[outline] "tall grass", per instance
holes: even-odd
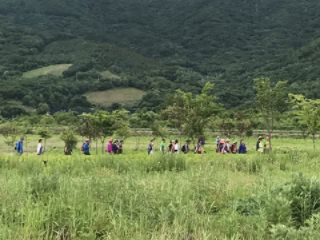
[[[249,155],[222,155],[212,154],[204,155],[162,154],[158,153],[148,157],[145,153],[132,151],[125,155],[119,156],[102,155],[96,156],[84,156],[77,153],[73,156],[51,156],[43,158],[35,156],[12,157],[0,157],[0,239],[186,239],[288,239],[292,236],[316,237],[318,233],[320,192],[318,180],[319,155],[302,151],[276,152],[266,155],[253,154]],[[47,160],[46,166],[42,160]]]

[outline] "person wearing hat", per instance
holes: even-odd
[[[123,150],[123,146],[124,140],[122,139],[120,139],[118,146],[118,154],[122,154]]]
[[[263,138],[261,135],[258,140],[257,145],[256,147],[258,152],[263,153],[264,151],[264,147]]]
[[[181,151],[185,154],[189,153],[189,145],[191,141],[189,140],[187,140],[185,144],[182,146]]]
[[[237,141],[235,140],[232,145],[231,147],[231,151],[229,151],[233,154],[236,154],[237,152]]]
[[[85,155],[90,155],[90,140],[88,137],[85,141],[85,143],[83,145],[83,151]]]
[[[150,141],[149,145],[148,146],[148,155],[155,153],[154,152],[154,142],[155,138],[152,138]]]
[[[228,152],[228,151],[226,143],[224,139],[221,139],[219,149],[220,150],[216,152],[223,154],[229,153]]]
[[[217,136],[216,141],[216,145],[218,149],[220,145],[220,141],[221,141],[219,136]]]
[[[160,144],[160,152],[164,153],[165,149],[165,138],[163,138]]]
[[[20,140],[16,143],[15,150],[16,150],[18,154],[23,154],[23,145],[24,137],[20,137]]]
[[[111,138],[110,138],[108,143],[107,146],[107,152],[110,154],[112,154],[112,143],[113,139]]]

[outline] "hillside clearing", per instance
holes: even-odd
[[[51,65],[46,67],[40,68],[30,71],[24,73],[23,76],[25,78],[31,78],[43,75],[49,75],[49,74],[57,76],[62,76],[63,72],[67,70],[68,68],[72,66],[72,64],[60,64],[58,65]]]
[[[114,74],[109,71],[102,71],[104,72],[100,72],[101,77],[105,79],[120,79],[120,78],[119,76]]]
[[[146,93],[143,91],[138,89],[132,88],[122,88],[120,89],[114,89],[105,91],[95,92],[90,92],[85,94],[86,98],[87,97],[88,102],[106,107],[110,107],[112,103],[129,104],[133,104],[142,99],[142,98]]]

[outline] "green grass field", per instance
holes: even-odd
[[[109,71],[102,71],[104,72],[100,72],[101,77],[105,79],[120,79],[120,76],[114,74]]]
[[[24,78],[31,78],[43,75],[47,75],[51,74],[57,76],[62,76],[63,72],[67,70],[73,64],[60,64],[58,65],[53,65],[41,68],[26,72],[23,75]]]
[[[122,88],[118,89],[114,89],[105,91],[95,92],[90,92],[85,94],[89,102],[95,104],[100,105],[105,107],[109,107],[113,103],[127,104],[130,105],[135,103],[139,101],[146,93],[143,91],[138,89],[132,88]]]
[[[11,147],[5,147],[4,138],[0,138],[0,213],[0,239],[135,239],[139,240],[160,239],[189,239],[319,239],[319,224],[320,176],[319,151],[313,151],[311,138],[306,140],[285,138],[273,139],[274,152],[270,154],[259,154],[255,152],[255,138],[245,139],[249,151],[248,155],[220,155],[215,153],[214,139],[208,139],[205,147],[207,154],[199,155],[191,154],[163,154],[158,151],[160,139],[156,139],[156,152],[148,157],[146,152],[150,136],[140,138],[139,150],[135,150],[136,137],[125,139],[124,154],[115,156],[101,153],[101,145],[98,143],[98,154],[94,154],[96,143],[92,143],[91,156],[85,156],[77,148],[72,156],[63,156],[63,143],[56,137],[47,140],[47,152],[42,156],[35,155],[38,136],[27,135],[24,145],[26,152],[21,156],[17,156]],[[79,137],[79,148],[83,140]]]

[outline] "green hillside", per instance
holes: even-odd
[[[154,107],[160,104],[177,89],[199,93],[206,80],[215,83],[215,93],[227,108],[242,106],[252,106],[254,94],[252,87],[253,78],[261,76],[269,76],[273,81],[288,80],[293,93],[304,93],[307,97],[320,98],[320,92],[316,91],[319,81],[318,59],[319,55],[320,20],[319,16],[320,4],[317,0],[308,1],[294,0],[256,0],[248,1],[230,0],[168,1],[112,0],[108,1],[96,0],[60,0],[38,4],[36,0],[0,0],[0,81],[3,87],[0,91],[1,97],[5,100],[15,99],[23,102],[26,106],[35,107],[41,101],[47,102],[51,108],[63,108],[84,109],[90,107],[90,103],[82,95],[87,92],[104,91],[114,88],[134,87],[146,92],[146,96],[138,103],[136,107]],[[39,74],[37,69],[62,64],[73,64],[69,68],[59,71],[56,76]],[[52,95],[40,96],[44,89]],[[22,79],[28,75],[28,82]]]

